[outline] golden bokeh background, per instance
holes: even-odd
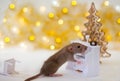
[[[8,5],[8,9],[6,11],[5,9],[3,21],[0,25],[0,47],[2,48],[11,46],[20,45],[24,47],[27,46],[29,46],[29,43],[33,48],[37,49],[38,48],[52,49],[50,50],[61,48],[67,44],[70,43],[71,40],[79,39],[83,39],[82,33],[81,32],[86,29],[84,25],[84,23],[88,21],[86,18],[89,14],[88,11],[90,7],[88,4],[77,2],[77,0],[61,0],[54,2],[57,4],[52,6],[52,10],[49,12],[45,14],[38,12],[38,10],[32,4],[26,4],[18,5],[16,0],[14,0]],[[104,0],[103,3],[99,4],[101,8],[97,9],[97,15],[101,17],[100,18],[98,21],[102,23],[102,29],[105,33],[105,35],[106,41],[111,42],[120,42],[120,8],[119,6],[117,11],[114,6],[110,5],[108,0]],[[43,11],[45,10],[44,5],[42,8],[41,6],[41,11]]]

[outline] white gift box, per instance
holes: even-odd
[[[74,41],[72,42],[76,42],[86,45],[88,48],[84,56],[81,56],[81,54],[75,54],[74,59],[78,61],[79,62],[68,62],[67,67],[66,68],[70,70],[74,70],[75,72],[75,69],[77,73],[77,69],[78,70],[83,72],[79,72],[82,73],[83,76],[92,77],[99,75],[99,66],[100,62],[99,64],[100,52],[100,46],[91,46],[89,43],[78,40],[79,41]],[[78,57],[80,58],[77,58]]]
[[[74,64],[73,69],[80,70],[80,71],[84,71],[85,65],[85,56],[82,56],[82,55],[78,53],[74,55],[74,58],[77,62],[74,63],[73,61]]]
[[[15,70],[15,66],[16,60],[14,58],[10,58],[12,59],[2,60],[1,63],[0,74],[4,75],[8,75],[17,73]]]

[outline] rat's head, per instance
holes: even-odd
[[[79,43],[73,43],[68,46],[68,51],[74,54],[79,53],[84,54],[87,49],[87,46],[84,45]]]
[[[67,49],[69,53],[68,58],[69,61],[75,61],[74,56],[74,54],[78,53],[85,54],[86,50],[87,50],[87,46],[84,45],[79,43],[73,43],[69,45],[68,45]]]

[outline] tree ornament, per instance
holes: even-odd
[[[96,9],[94,3],[92,3],[91,8],[89,10],[89,15],[87,16],[88,22],[84,24],[87,30],[82,32],[84,39],[82,40],[87,41],[91,44],[90,45],[94,46],[99,45],[100,47],[101,56],[104,57],[109,57],[112,55],[108,53],[107,50],[107,46],[108,42],[105,41],[105,33],[101,30],[100,26],[101,28],[102,25],[99,20],[100,18],[100,17],[96,15],[97,10]]]
[[[97,42],[95,41],[90,41],[90,45],[92,46],[96,46],[97,44]]]

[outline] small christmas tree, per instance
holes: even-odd
[[[82,32],[84,39],[82,40],[87,41],[92,45],[99,45],[100,46],[101,56],[108,57],[112,56],[110,55],[112,54],[110,54],[106,51],[107,49],[107,47],[106,47],[108,43],[108,42],[105,41],[105,37],[104,36],[105,34],[101,29],[102,24],[99,22],[100,16],[99,18],[96,14],[97,11],[95,7],[94,3],[92,3],[91,8],[89,10],[89,16],[87,16],[88,22],[84,24],[87,30]]]

